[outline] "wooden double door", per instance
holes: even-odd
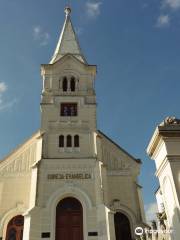
[[[23,233],[24,221],[24,217],[20,215],[19,216],[15,216],[17,217],[12,218],[8,224],[6,234],[6,240],[22,240],[23,238]]]
[[[64,199],[57,205],[56,212],[56,240],[83,240],[83,211],[81,203],[76,199],[74,198],[69,197]]]

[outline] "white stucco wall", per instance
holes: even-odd
[[[0,236],[5,236],[7,225],[10,220],[17,215],[22,215],[31,207],[32,207],[35,202],[35,194],[36,184],[35,186],[37,176],[32,176],[32,167],[35,163],[39,161],[41,157],[41,147],[42,143],[39,132],[30,139],[0,163]]]

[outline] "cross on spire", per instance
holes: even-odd
[[[66,8],[65,6],[65,11],[66,17],[70,16],[71,12],[71,9],[68,5]]]

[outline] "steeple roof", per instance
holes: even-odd
[[[77,37],[70,18],[71,8],[67,7],[65,9],[65,13],[66,15],[64,24],[61,32],[57,46],[50,62],[50,64],[52,64],[56,62],[60,59],[65,55],[67,54],[71,54],[79,60],[84,63],[86,63],[86,61],[82,53]]]

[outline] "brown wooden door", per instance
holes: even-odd
[[[130,223],[128,219],[124,214],[120,213],[116,213],[114,216],[115,232],[116,236],[116,240],[132,240],[131,233]]]
[[[6,234],[6,240],[22,240],[23,238],[23,233],[24,221],[24,217],[19,215],[20,216],[17,216],[12,219],[11,220],[8,224]]]
[[[83,240],[83,212],[81,203],[77,200],[69,197],[64,199],[57,205],[56,212],[56,240]]]

